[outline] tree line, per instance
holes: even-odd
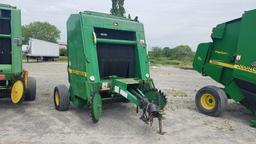
[[[194,57],[194,53],[191,48],[187,45],[181,45],[173,48],[165,47],[164,48],[158,47],[153,47],[151,51],[149,51],[149,57],[152,58],[166,57],[167,58],[170,60],[188,61],[192,61]]]

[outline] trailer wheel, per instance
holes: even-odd
[[[204,87],[197,92],[195,99],[196,106],[199,112],[210,116],[220,116],[223,111],[224,111],[227,104],[227,97],[224,91],[220,88],[213,86],[207,86],[205,87]]]
[[[35,78],[31,77],[29,77],[28,80],[26,94],[24,98],[25,101],[34,101],[36,97],[36,82]]]
[[[61,111],[65,111],[69,109],[70,101],[69,97],[69,93],[68,88],[64,85],[59,85],[55,87],[54,92],[54,103],[56,110]]]
[[[91,110],[92,121],[95,123],[97,123],[99,120],[101,116],[102,110],[102,99],[100,94],[99,93],[95,93],[92,97]]]
[[[12,86],[11,91],[11,99],[12,103],[17,104],[22,102],[24,97],[25,87],[24,82],[21,80],[17,80],[17,82],[16,80]]]

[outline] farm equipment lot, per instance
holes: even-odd
[[[141,121],[135,113],[136,109],[130,104],[124,104],[104,105],[102,117],[98,124],[93,124],[89,114],[89,110],[80,109],[76,109],[71,106],[70,110],[66,112],[59,112],[55,110],[52,97],[54,87],[59,84],[68,84],[67,75],[67,63],[49,62],[47,63],[25,63],[23,67],[31,73],[29,74],[37,79],[37,98],[35,102],[28,103],[24,103],[18,106],[12,105],[10,100],[0,100],[0,110],[1,114],[0,119],[0,143],[79,143],[100,144],[127,143],[131,144],[138,143],[142,144],[151,143],[183,143],[191,143],[195,144],[200,143],[221,143],[225,144],[230,143],[234,144],[239,143],[255,144],[256,129],[249,126],[249,120],[253,118],[249,112],[239,104],[230,101],[226,112],[219,118],[209,117],[195,111],[194,97],[197,90],[202,87],[210,84],[217,85],[217,83],[207,78],[202,77],[197,72],[190,70],[184,70],[168,66],[155,66],[151,67],[151,75],[155,82],[157,87],[167,92],[168,102],[166,109],[166,118],[163,122],[165,134],[164,136],[157,134],[157,120],[153,125],[153,127],[147,126]]]

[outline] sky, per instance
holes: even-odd
[[[216,26],[217,24],[241,17],[244,12],[256,8],[256,0],[125,0],[125,6],[127,14],[131,14],[132,17],[138,16],[140,21],[144,23],[147,43],[149,48],[154,46],[167,47],[174,47],[178,45],[187,45],[191,46],[193,50],[196,50],[197,45],[201,42],[206,42],[211,41],[210,36],[212,28]],[[9,4],[17,7],[22,10],[22,24],[27,24],[34,21],[46,21],[57,26],[57,28],[61,30],[61,37],[60,42],[66,42],[66,22],[70,14],[72,14],[87,10],[109,13],[111,6],[111,0],[0,0],[0,3]]]

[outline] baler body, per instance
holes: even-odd
[[[143,26],[141,23],[121,18],[99,13],[91,12],[81,12],[83,13],[72,15],[69,19],[67,24],[68,32],[68,66],[70,87],[71,97],[76,96],[87,102],[93,92],[98,90],[98,88],[107,90],[112,87],[109,87],[113,81],[112,77],[116,77],[129,79],[133,79],[135,84],[148,79],[147,75],[149,75],[149,69],[145,39]]]
[[[36,94],[36,79],[28,77],[28,72],[23,70],[22,65],[22,45],[21,22],[21,11],[10,5],[0,4],[0,97],[10,97],[13,103],[16,104],[22,102],[23,100],[30,101],[35,100]]]
[[[10,81],[21,75],[23,71],[22,68],[22,55],[21,44],[22,40],[21,31],[21,14],[20,10],[19,10],[14,7],[7,5],[0,4],[0,75],[4,76],[6,80]],[[1,86],[3,86],[2,82],[3,83],[6,83],[3,81],[1,81]]]
[[[224,85],[224,90],[228,98],[234,100],[243,104],[247,107],[254,111],[256,110],[256,48],[256,25],[256,10],[252,10],[244,13],[242,17],[228,22],[217,25],[213,30],[211,35],[213,42],[199,44],[193,64],[194,69],[201,73],[205,76],[209,76],[216,81]]]
[[[149,73],[149,64],[143,24],[138,21],[102,13],[86,11],[71,15],[67,23],[68,55],[68,76],[70,85],[68,90],[62,85],[55,87],[54,96],[56,110],[68,110],[69,100],[73,103],[73,105],[80,108],[86,106],[91,106],[91,115],[94,122],[98,122],[101,113],[102,103],[125,102],[132,102],[138,109],[142,109],[143,113],[141,119],[147,123],[149,122],[153,122],[153,118],[156,117],[161,121],[161,115],[160,110],[163,110],[166,104],[166,99],[164,94],[156,89]]]

